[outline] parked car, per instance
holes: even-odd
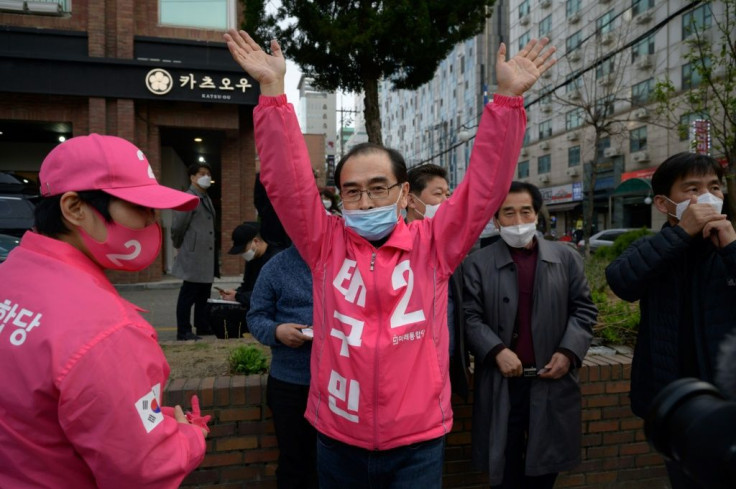
[[[611,246],[616,239],[623,234],[632,231],[636,231],[642,228],[614,228],[601,231],[591,236],[590,241],[590,250],[593,254],[600,246]],[[580,240],[577,245],[579,251],[584,252],[585,240]]]
[[[16,247],[20,244],[20,238],[4,234],[0,234],[0,263],[4,262],[8,255],[11,250]]]
[[[28,193],[27,185],[13,175],[9,173],[0,172],[0,233],[20,237],[28,230],[32,228],[34,223],[34,205],[32,201],[34,197]]]

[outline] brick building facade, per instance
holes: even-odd
[[[233,62],[221,37],[224,29],[165,26],[160,21],[164,2],[153,0],[83,0],[48,2],[59,8],[53,15],[37,15],[29,10],[35,2],[4,2],[0,9],[0,171],[12,171],[34,181],[44,156],[63,138],[94,133],[115,135],[131,141],[144,151],[160,183],[183,190],[189,186],[186,167],[202,158],[213,167],[212,196],[218,211],[217,227],[222,275],[241,274],[243,265],[241,257],[227,255],[232,229],[243,221],[256,219],[252,196],[256,167],[252,112],[258,97],[258,86]],[[161,213],[165,247],[156,263],[140,273],[111,274],[114,282],[142,282],[159,280],[170,268],[174,254],[169,237],[170,212]],[[222,0],[230,11],[227,28],[241,24],[243,17],[241,2]]]

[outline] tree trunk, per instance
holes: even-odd
[[[364,78],[363,82],[365,95],[364,104],[364,111],[365,127],[369,142],[382,145],[382,138],[380,114],[380,109],[378,97],[378,80],[375,78]]]

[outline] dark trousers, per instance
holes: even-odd
[[[197,329],[197,334],[209,334],[209,324],[207,306],[207,301],[210,297],[212,283],[199,283],[184,281],[179,292],[176,309],[177,325],[177,338],[192,332],[192,326],[190,321],[192,305],[194,305],[194,325]]]
[[[445,441],[443,437],[385,450],[369,450],[345,444],[320,433],[317,444],[320,489],[441,489]]]
[[[304,417],[310,387],[281,381],[269,375],[267,386],[267,403],[272,412],[279,452],[278,466],[276,470],[277,484],[278,489],[316,489],[318,485],[316,455],[316,440],[317,432]]]
[[[554,473],[534,477],[525,475],[526,449],[527,449],[531,386],[535,379],[519,377],[521,378],[509,378],[508,384],[510,403],[510,409],[507,432],[507,442],[505,450],[505,461],[503,481],[501,485],[490,486],[494,489],[552,489],[558,474]]]

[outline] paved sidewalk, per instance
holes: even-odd
[[[143,313],[143,317],[154,326],[158,333],[160,342],[175,341],[176,337],[176,304],[182,280],[172,277],[168,277],[157,282],[126,284],[115,284],[115,287],[125,299],[148,311]],[[224,289],[235,289],[242,283],[242,276],[232,276],[215,279],[214,285]],[[213,287],[211,297],[216,299],[220,296]]]

